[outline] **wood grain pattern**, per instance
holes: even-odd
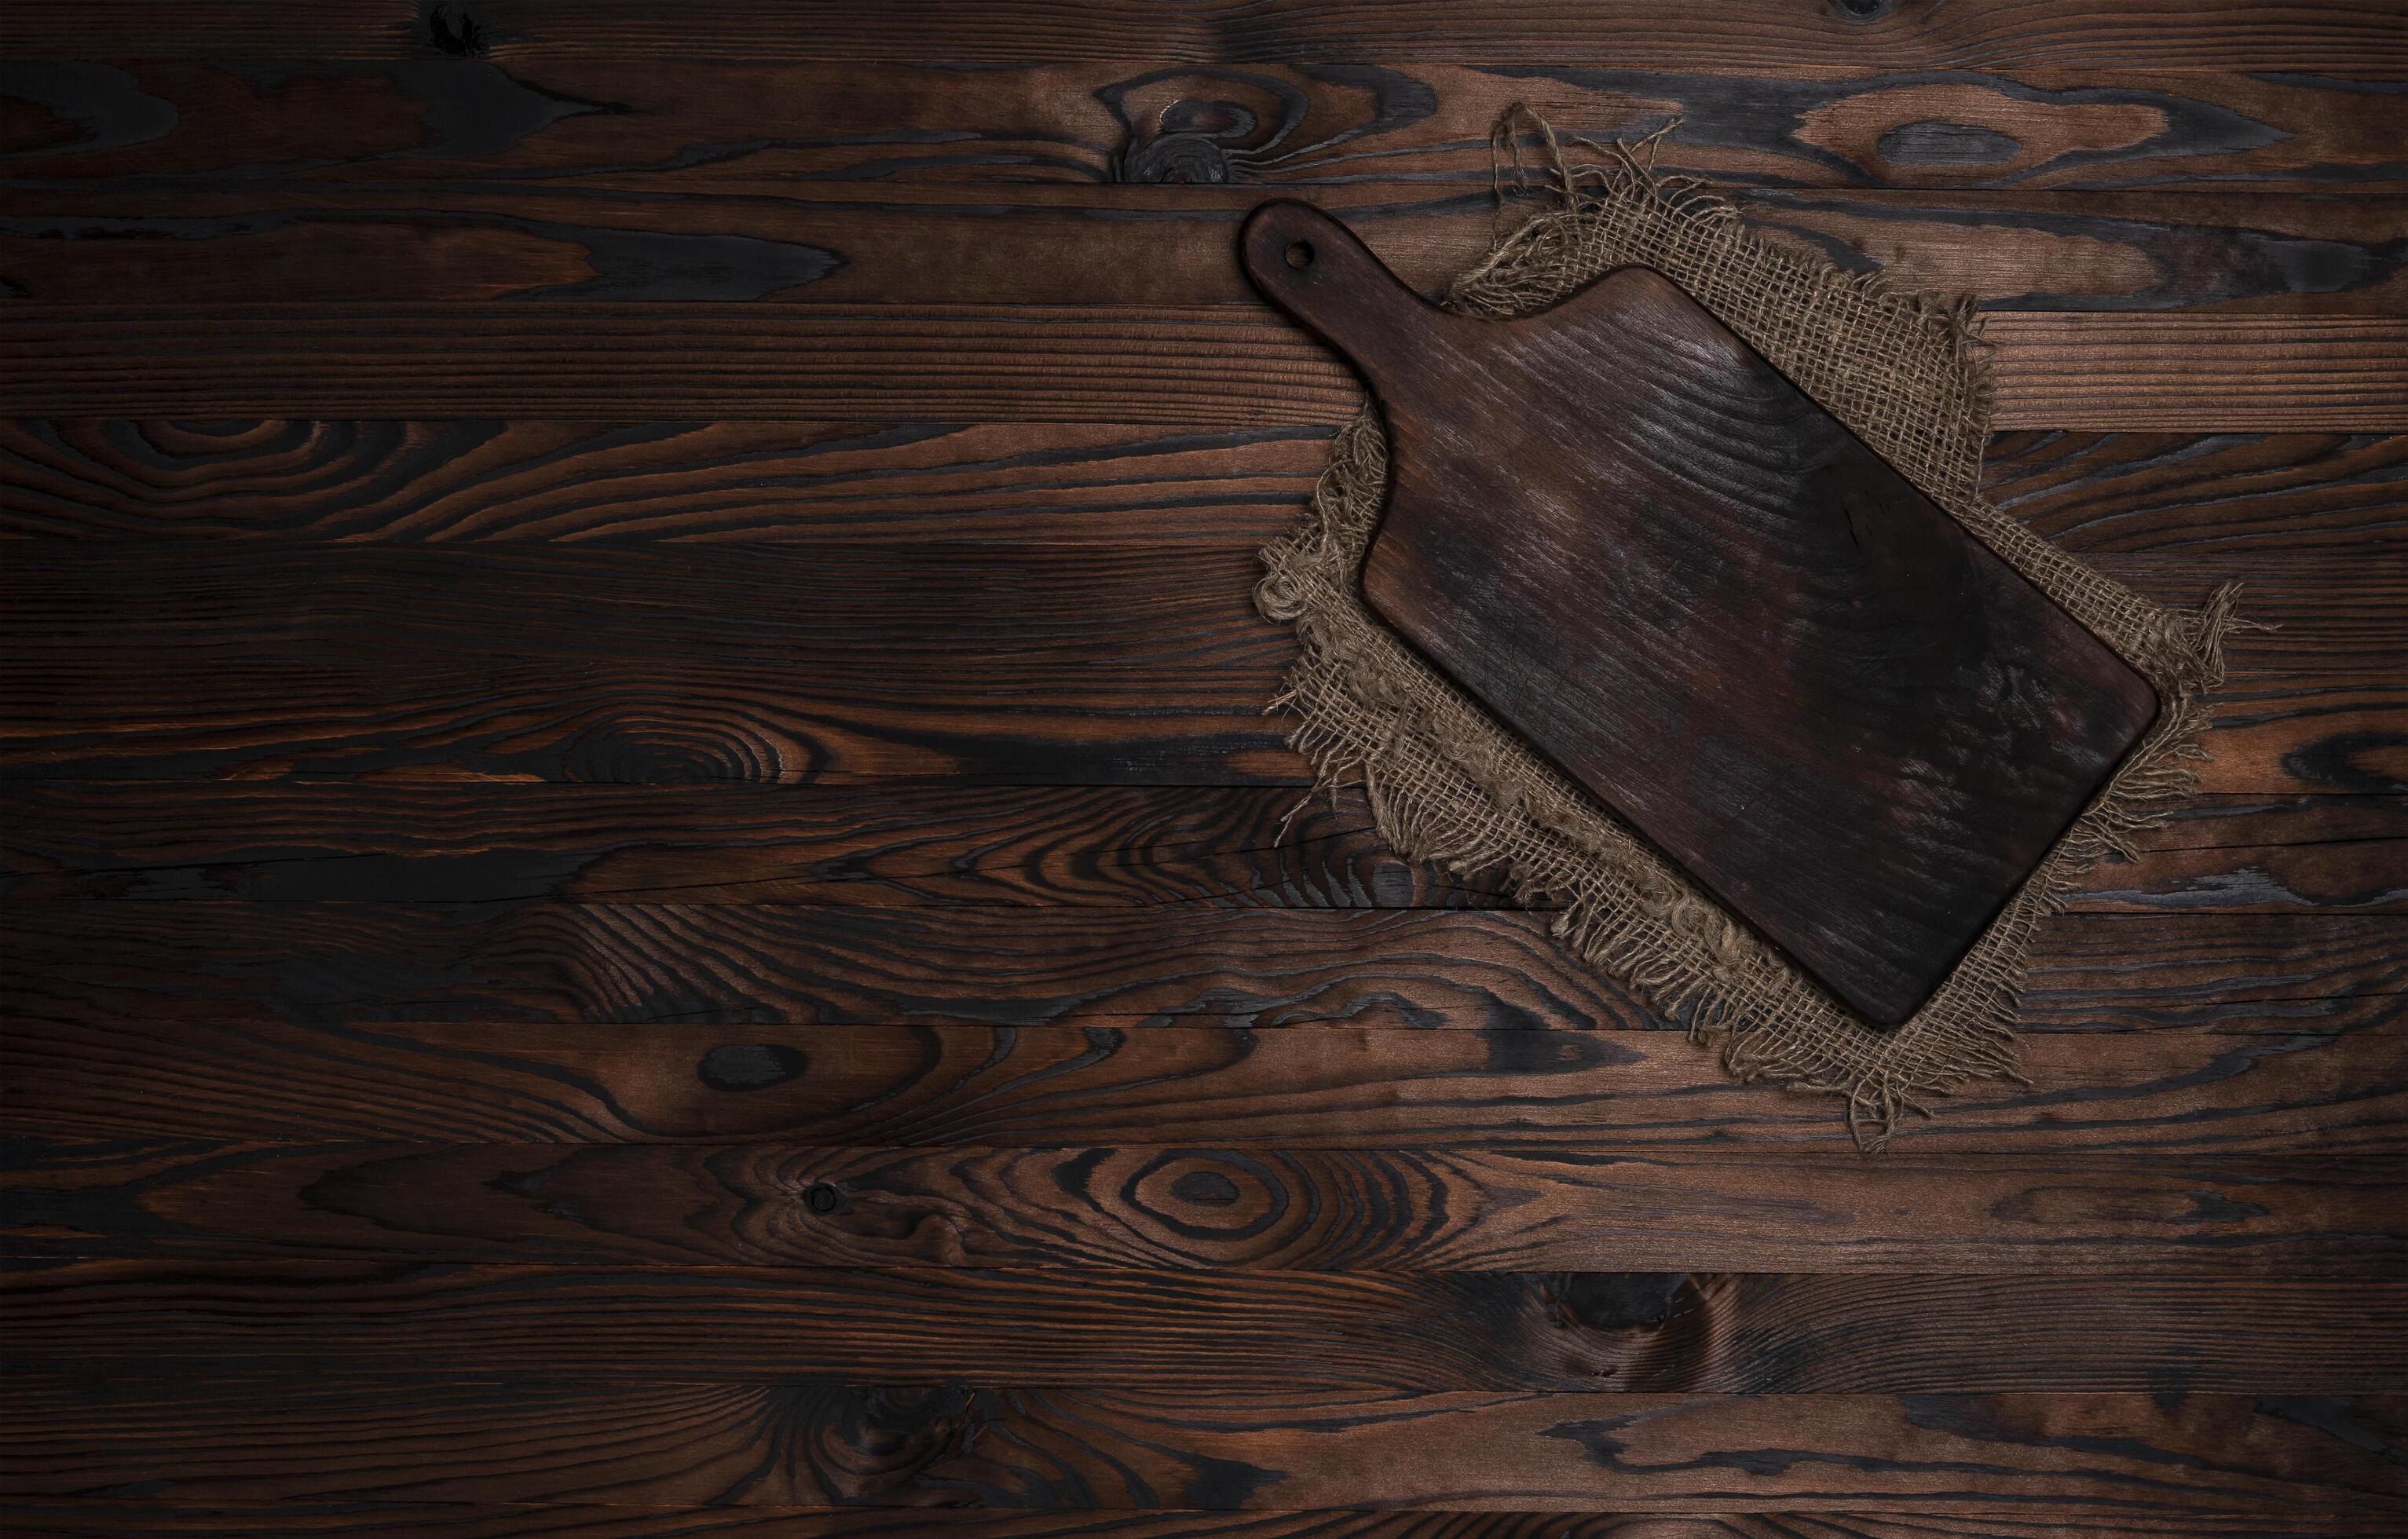
[[[909,775],[1038,783],[1301,781],[1306,770],[1263,706],[1293,657],[1293,637],[1254,611],[1251,548],[805,541],[689,546],[666,563],[642,547],[460,546],[17,541],[0,578],[0,776],[157,777],[287,775],[647,782],[782,782]],[[2242,793],[2408,791],[2401,717],[2408,631],[2397,565],[2324,557],[2285,561],[2102,557],[2101,566],[2163,602],[2196,603],[2222,577],[2251,577],[2251,614],[2283,628],[2236,634],[2205,789]],[[948,625],[928,627],[914,608],[936,598],[948,605]]]
[[[471,776],[609,780],[809,780],[828,774],[932,774],[1045,782],[1185,778],[1200,762],[1295,779],[1282,728],[1261,713],[1292,653],[1292,639],[1251,612],[1252,554],[1217,550],[1166,563],[1164,552],[1126,544],[1000,554],[974,547],[696,547],[666,566],[642,549],[380,547],[373,553],[246,545],[220,570],[206,548],[42,544],[1,571],[1,688],[0,762],[149,775],[390,773],[435,762]],[[928,625],[920,607],[942,594],[946,624]]]
[[[704,418],[742,420],[905,420],[1140,423],[1222,430],[1343,423],[1361,405],[1351,376],[1318,346],[1255,307],[870,306],[687,303],[671,307],[566,300],[502,305],[58,306],[24,302],[0,306],[0,414],[15,417],[537,417],[608,420]],[[2007,312],[1991,319],[1998,427],[2135,431],[2403,431],[2408,418],[2408,324],[2387,316],[2217,316]]]
[[[2000,344],[1998,374],[2000,426],[2052,424],[2139,432],[2179,422],[2186,428],[2288,429],[2375,428],[2386,423],[2408,398],[2408,323],[2387,321],[2362,324],[2348,319],[2231,317],[2219,331],[2192,326],[2185,318],[2139,314],[2081,316],[2037,312],[2001,317],[1984,333]],[[2017,349],[2046,363],[2026,370],[2014,358]]]
[[[1040,423],[577,423],[552,421],[0,421],[0,536],[135,538],[305,538],[353,542],[774,541],[853,537],[886,542],[1072,543],[1122,540],[1140,528],[1145,543],[1260,546],[1291,524],[1326,459],[1329,429],[1300,425],[1192,435],[1140,426]]]
[[[1913,8],[1802,9],[1761,0],[1707,0],[1685,8],[1680,29],[1664,29],[1660,10],[1621,0],[1571,11],[1522,0],[1393,0],[1340,12],[1311,0],[1200,0],[1168,10],[1140,0],[1016,0],[966,13],[939,0],[841,0],[816,7],[809,20],[732,0],[701,0],[670,15],[632,0],[484,0],[432,27],[427,17],[365,0],[269,0],[235,15],[198,14],[166,0],[121,0],[99,18],[74,0],[20,0],[0,37],[15,52],[68,56],[392,59],[465,52],[503,61],[575,54],[873,62],[930,59],[1002,63],[1144,57],[1188,62],[1272,63],[1338,58],[1542,65],[1589,60],[1644,69],[1738,68],[1793,73],[2051,65],[2111,72],[2151,69],[2301,71],[2390,79],[2408,75],[2408,60],[2387,7],[2367,0],[2220,14],[2172,0],[2120,0],[2110,7],[2055,0],[1979,15]]]
[[[15,298],[49,306],[179,304],[240,307],[267,284],[282,305],[745,303],[836,309],[863,306],[1246,306],[1254,298],[1229,252],[1236,225],[1261,193],[1242,188],[1108,184],[866,187],[855,180],[782,181],[721,193],[552,181],[533,174],[458,182],[293,183],[283,180],[14,183],[0,225],[0,267]],[[2395,196],[2361,200],[2228,192],[1766,189],[1734,192],[1741,211],[1771,241],[1917,287],[1971,294],[2000,314],[2095,310],[2389,319],[2408,301],[2408,207]],[[1530,210],[1525,199],[1501,212],[1488,189],[1379,180],[1295,189],[1360,227],[1409,283],[1432,293],[1486,252],[1503,220]]]
[[[2241,677],[2287,671],[2394,675],[2408,662],[2408,626],[2397,625],[2395,590],[2408,576],[2408,557],[2387,549],[2368,557],[2310,555],[2286,559],[2268,552],[2245,563],[2263,578],[2253,587],[2243,578],[2250,617],[2272,629],[2241,632],[2228,642],[2225,653]],[[2139,591],[2176,604],[2186,584],[2229,559],[2237,572],[2243,560],[2166,553],[2143,555],[2099,554],[2090,558],[2093,565]]]
[[[654,786],[498,782],[475,789],[380,783],[46,781],[0,784],[0,904],[76,897],[465,902],[553,896],[590,901],[806,903],[908,907],[950,904],[1138,907],[1184,904],[1308,908],[1491,906],[1502,902],[1498,882],[1455,878],[1387,850],[1359,793],[1308,798],[1293,786],[1016,787],[888,780],[855,786]],[[2237,854],[2235,860],[2286,860],[2300,882],[2371,880],[2371,870],[2319,856],[2378,856],[2381,841]],[[2210,868],[2184,865],[2202,882]]]
[[[0,1180],[0,1256],[10,1260],[313,1258],[394,1262],[1039,1268],[1116,1267],[1334,1271],[1710,1270],[2373,1275],[2396,1274],[2408,1251],[2394,1156],[2333,1154],[1913,1153],[1911,1144],[1870,1161],[1845,1146],[1732,1150],[1552,1143],[1463,1148],[1312,1148],[1126,1145],[1069,1147],[825,1147],[781,1142],[702,1145],[284,1144],[194,1139],[17,1139]]]
[[[1657,165],[1738,187],[2400,192],[2408,185],[2397,141],[2408,115],[2403,94],[2250,60],[2244,73],[2095,71],[2044,64],[2000,71],[1725,71],[1544,64],[1479,68],[1416,59],[1333,64],[1185,64],[1155,58],[996,65],[974,72],[902,62],[757,63],[653,49],[635,57],[519,50],[504,60],[426,56],[385,61],[206,62],[148,48],[140,57],[56,63],[36,81],[0,79],[17,104],[0,128],[20,187],[92,192],[143,181],[159,193],[246,184],[342,186],[503,181],[685,194],[794,194],[797,181],[1010,187],[1054,184],[1345,186],[1377,178],[1399,194],[1442,183],[1490,187],[1489,127],[1515,101],[1528,104],[1567,133],[1637,138],[1679,121],[1656,150]]]
[[[613,1385],[574,1380],[441,1383],[390,1378],[333,1385],[264,1376],[198,1385],[22,1375],[0,1389],[0,1406],[41,1432],[0,1468],[0,1493],[50,1496],[137,1482],[157,1495],[184,1500],[308,1498],[813,1503],[1125,1509],[1372,1504],[1479,1511],[1497,1507],[1645,1510],[1919,1506],[1973,1497],[2104,1508],[2134,1503],[2212,1512],[2286,1503],[2318,1509],[2397,1510],[2401,1410],[2399,1396],[1831,1396],[1801,1418],[1776,1398],[1302,1391],[1283,1397],[1183,1396],[1096,1389]],[[152,1398],[138,1423],[117,1409],[129,1393]],[[352,1434],[330,1445],[327,1425]]]
[[[2216,759],[2203,769],[2201,787],[2217,792],[2289,782],[2295,790],[2314,786],[2340,792],[2382,793],[2408,788],[2408,736],[2399,730],[2393,713],[2399,697],[2371,677],[2234,682],[2216,694],[2217,721],[2211,746]]]
[[[1264,1031],[1152,1022],[1134,1027],[703,1025],[673,1020],[634,1027],[503,1021],[280,1024],[167,1019],[121,1023],[16,1023],[0,1047],[8,1118],[16,1132],[74,1137],[645,1143],[775,1139],[808,1145],[1036,1147],[1171,1141],[1263,1148],[1472,1148],[1503,1138],[1521,1146],[1613,1144],[1628,1150],[1827,1145],[1835,1106],[1828,1100],[1731,1083],[1714,1057],[1668,1032],[1385,1030],[1332,1023]],[[2408,1040],[2394,1019],[2357,1033],[2036,1033],[2022,1052],[2023,1082],[1971,1087],[1913,1131],[1926,1151],[2400,1154],[2408,1150]]]
[[[2267,1535],[2393,1539],[2394,1515],[2377,1510],[2322,1510],[2287,1505],[2214,1512],[2032,1507],[1987,1511],[1971,1503],[1942,1511],[1899,1505],[1882,1513],[1804,1512],[1637,1514],[1321,1510],[1310,1512],[1003,1512],[921,1507],[901,1509],[632,1505],[552,1502],[510,1504],[367,1501],[122,1504],[113,1501],[26,1499],[10,1503],[16,1523],[6,1533],[165,1539],[252,1533],[270,1519],[280,1532],[386,1539],[652,1539],[664,1529],[726,1539],[2062,1539],[2066,1520],[2102,1539],[2267,1539]]]
[[[2397,541],[2408,524],[2401,482],[2408,477],[2408,438],[2382,435],[2241,433],[2208,435],[2035,432],[2003,434],[1994,438],[1986,458],[1986,490],[1993,503],[2061,547],[2093,557],[2127,552],[2179,555],[2245,549],[2266,553],[2328,551],[2397,561]]]
[[[1953,520],[1860,439],[1661,274],[1641,266],[1613,271],[1541,313],[1507,322],[1452,316],[1401,284],[1342,223],[1284,199],[1255,210],[1240,239],[1253,281],[1362,372],[1387,429],[1388,484],[1360,578],[1364,602],[1417,650],[1864,1020],[1895,1027],[1918,1011],[2158,717],[2157,694],[2139,673]]]
[[[2390,798],[2340,797],[2311,802],[2299,798],[2254,804],[2240,798],[2200,800],[2162,828],[2144,833],[2141,859],[2105,862],[2086,873],[2071,906],[2082,911],[2285,911],[2304,907],[2394,912],[2402,900],[2403,874],[2408,874],[2408,829],[2398,820],[2408,806]]]
[[[1174,1022],[1254,1028],[1312,1024],[1463,1029],[1648,1025],[1655,1019],[1626,987],[1571,960],[1549,933],[1550,915],[1484,911],[871,909],[710,905],[591,905],[543,901],[480,904],[91,903],[52,905],[0,930],[0,969],[15,980],[17,1019],[67,1023],[192,1019],[247,1024],[447,1019],[1134,1026]],[[2148,1026],[2263,1032],[2355,1030],[2395,1019],[2401,1006],[2408,923],[2394,915],[2061,915],[2037,932],[2022,1024],[2028,1030],[2104,1030]]]
[[[760,1384],[816,1376],[872,1385],[973,1380],[1190,1392],[1221,1389],[1278,1397],[1298,1389],[1821,1394],[2048,1391],[2369,1393],[2393,1389],[2407,1367],[2408,1284],[2323,1278],[1842,1276],[1625,1273],[1428,1275],[1265,1273],[564,1269],[523,1264],[437,1270],[335,1262],[77,1262],[17,1270],[0,1282],[12,1372],[218,1375],[262,1357],[300,1356],[332,1373],[407,1373],[453,1363],[494,1375]]]
[[[0,1517],[32,1534],[98,1534],[108,1539],[183,1539],[201,1534],[356,1534],[372,1522],[379,1534],[433,1534],[443,1539],[649,1539],[662,1530],[741,1539],[920,1539],[930,1534],[975,1539],[2059,1539],[2065,1524],[2044,1505],[2004,1514],[1896,1507],[1888,1513],[1372,1513],[1364,1510],[1227,1513],[986,1513],[959,1507],[843,1507],[601,1505],[597,1503],[400,1503],[396,1501],[150,1503],[43,1501],[0,1501]],[[2082,1532],[2108,1539],[2264,1539],[2271,1534],[2390,1537],[2395,1518],[2381,1510],[2260,1510],[2255,1513],[2118,1513],[2083,1509]]]
[[[1307,799],[1290,787],[1007,787],[913,781],[778,787],[496,782],[473,789],[405,783],[68,780],[0,783],[0,904],[92,898],[284,902],[466,902],[555,897],[589,902],[767,903],[909,907],[953,904],[1118,907],[1182,904],[1306,908],[1508,906],[1497,872],[1460,877],[1398,858],[1380,838],[1359,790]],[[2080,913],[2408,913],[2408,797],[2341,795],[2199,797],[2162,828],[2136,831],[2137,859],[2109,861],[2086,874],[2068,906]]]
[[[1222,430],[1344,421],[1359,405],[1350,376],[1309,341],[1257,309],[1038,309],[1023,306],[847,310],[830,306],[562,303],[499,306],[175,306],[149,312],[10,304],[0,312],[0,411],[11,416],[509,416],[744,420],[898,418],[914,420],[1133,421]]]
[[[1143,535],[1144,542],[1258,546],[1287,529],[1325,461],[1328,429],[1305,426],[1191,435],[1131,424],[580,423],[552,421],[0,420],[0,537],[277,538],[450,543],[509,540],[781,541],[806,538],[1054,543]],[[2029,430],[1998,436],[1987,463],[1992,500],[2063,547],[2088,555],[2388,555],[2401,530],[2408,435],[2115,434]]]
[[[2408,41],[2393,5],[1725,0],[1662,7],[1466,0],[649,2],[621,0],[0,3],[0,1536],[906,1539],[2388,1539],[2402,1529],[2402,1107],[2408,673],[2401,483],[2408,436]],[[2238,637],[2202,796],[2046,927],[2025,1014],[2027,1085],[1985,1086],[1870,1161],[1835,1137],[1832,1103],[1739,1083],[1478,878],[1443,880],[1383,850],[1359,795],[1297,806],[1305,767],[1260,709],[1287,653],[1246,603],[1254,549],[1291,523],[1357,390],[1254,299],[1228,238],[1268,188],[1337,209],[1426,293],[1490,238],[1489,120],[1520,99],[1575,134],[1665,136],[1656,164],[1728,187],[1771,239],[1985,304],[2000,385],[1991,488],[2029,526],[2172,603],[2240,577],[2245,612],[2285,627]]]

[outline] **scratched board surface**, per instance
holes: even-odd
[[[21,0],[0,11],[0,1532],[42,1534],[1274,1536],[1412,1539],[2392,1534],[2408,1506],[2408,35],[2392,6],[1780,3],[1600,4],[861,4]],[[2198,798],[2042,925],[2023,1022],[2028,1082],[1976,1089],[1867,1161],[1824,1101],[1737,1082],[1484,879],[1398,862],[1355,794],[1313,799],[1268,700],[1293,644],[1250,607],[1255,549],[1292,521],[1359,389],[1342,364],[1254,296],[1235,259],[1238,221],[1268,195],[1334,211],[1426,295],[1493,238],[1488,122],[1517,100],[1581,135],[1663,138],[1657,168],[1713,178],[1775,239],[1983,303],[1999,392],[1988,490],[2013,517],[2164,603],[2241,577],[2260,630],[2235,636]]]

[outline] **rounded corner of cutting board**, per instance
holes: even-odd
[[[2095,633],[2091,633],[2125,668],[2130,678],[2138,687],[2133,702],[2137,708],[2132,719],[2134,723],[2123,751],[2115,756],[2115,763],[2120,765],[2137,745],[2157,727],[2165,712],[2164,695],[2152,681]]]

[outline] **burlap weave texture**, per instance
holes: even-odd
[[[1633,983],[1658,1011],[1718,1048],[1730,1073],[1844,1097],[1849,1126],[1863,1147],[1880,1148],[1906,1112],[1977,1079],[2016,1077],[2015,1014],[2032,933],[2085,869],[2156,821],[2191,787],[2235,594],[2221,589],[2198,610],[2172,609],[2140,597],[1996,511],[1979,492],[1989,406],[1975,321],[1968,309],[1894,289],[1753,235],[1729,205],[1690,179],[1656,177],[1627,146],[1601,146],[1602,164],[1573,170],[1542,123],[1551,201],[1452,286],[1443,303],[1463,313],[1505,320],[1543,308],[1618,265],[1646,264],[1677,282],[2000,556],[2134,665],[2157,690],[2163,707],[2156,726],[1926,1005],[1900,1028],[1879,1032],[1846,1011],[1452,684],[1363,606],[1357,576],[1384,496],[1386,445],[1375,407],[1340,433],[1303,523],[1267,549],[1258,607],[1297,629],[1301,654],[1275,705],[1299,718],[1292,737],[1326,788],[1360,782],[1383,838],[1401,854],[1463,873],[1500,869],[1519,901],[1559,907],[1555,931],[1580,957]],[[1516,143],[1512,113],[1498,126],[1500,148]]]

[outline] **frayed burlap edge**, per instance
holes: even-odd
[[[1521,180],[1516,116],[1527,119],[1543,143],[1555,206],[1522,223],[1447,292],[1449,308],[1500,320],[1542,309],[1616,265],[1646,264],[1673,279],[1854,430],[1956,519],[2145,675],[2163,702],[2157,725],[1921,1010],[1897,1030],[1878,1032],[1839,1005],[1434,670],[1363,606],[1356,577],[1385,494],[1386,442],[1372,406],[1340,433],[1301,526],[1265,550],[1260,611],[1296,628],[1301,653],[1274,705],[1300,719],[1289,740],[1309,758],[1324,789],[1360,782],[1382,836],[1400,854],[1464,875],[1500,870],[1517,901],[1561,908],[1553,929],[1578,956],[1634,984],[1656,1010],[1718,1047],[1730,1074],[1845,1097],[1847,1123],[1861,1148],[1879,1149],[1905,1112],[1976,1079],[2021,1079],[2014,1027],[2030,938],[2086,868],[2156,822],[2192,787],[2236,591],[2228,585],[2190,612],[2153,604],[2061,551],[1988,506],[1977,490],[1990,411],[1972,314],[1765,242],[1743,227],[1734,208],[1691,178],[1658,177],[1625,144],[1600,146],[1604,164],[1571,170],[1546,125],[1518,107],[1497,125]]]

